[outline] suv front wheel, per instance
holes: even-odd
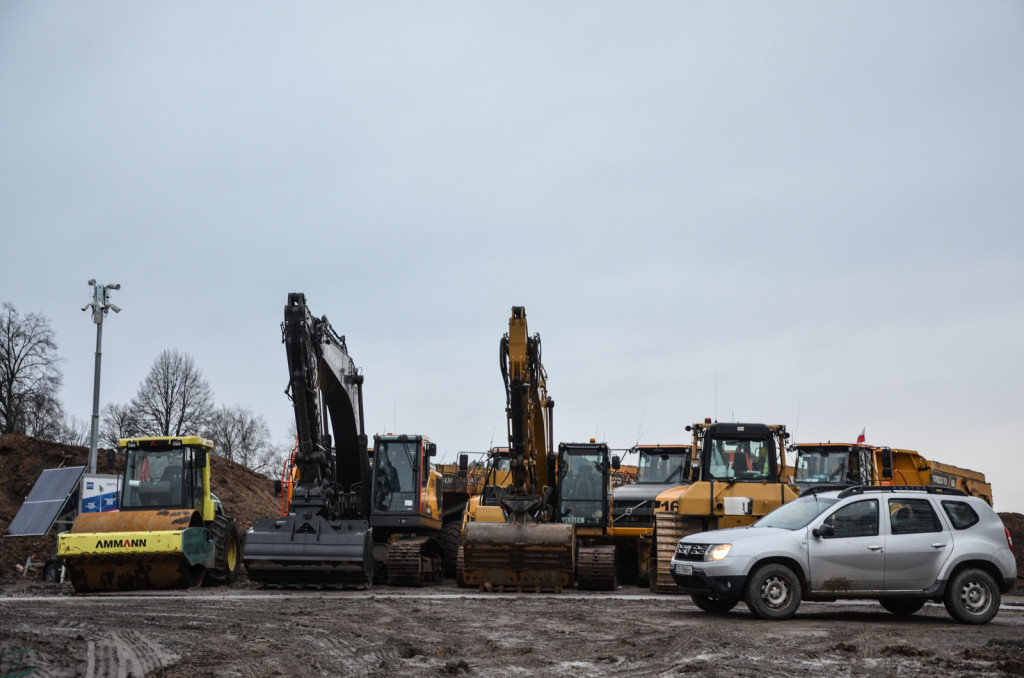
[[[756,569],[747,580],[745,597],[748,608],[758,617],[771,620],[784,620],[794,615],[802,599],[801,586],[798,576],[788,567],[781,564],[766,564]]]
[[[986,571],[976,568],[969,568],[956,573],[945,591],[944,602],[947,612],[958,622],[969,624],[984,624],[991,620],[997,613],[1001,600],[1001,595],[994,579]]]

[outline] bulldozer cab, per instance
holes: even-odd
[[[727,424],[715,423],[697,430],[703,438],[701,465],[701,480],[736,482],[779,483],[778,455],[776,448],[775,435],[771,428],[762,424]]]
[[[609,453],[606,444],[571,444],[561,443],[558,452],[558,488],[559,504],[557,513],[559,522],[584,527],[606,527],[609,510]]]
[[[123,472],[122,493],[120,507],[121,511],[164,509],[193,509],[203,514],[206,495],[204,488],[204,470],[207,464],[207,451],[202,445],[185,443],[180,439],[155,439],[121,440],[122,446],[126,452]]]

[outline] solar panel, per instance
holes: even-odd
[[[85,466],[56,469],[47,469],[43,471],[5,533],[3,537],[30,536],[41,536],[46,534],[62,511],[69,498],[86,470]]]

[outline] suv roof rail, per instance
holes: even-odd
[[[940,486],[930,485],[920,485],[916,486],[900,485],[867,486],[863,485],[856,485],[846,489],[839,494],[839,498],[843,498],[857,494],[862,494],[866,492],[880,492],[913,491],[926,492],[929,494],[944,494],[958,496],[968,496],[966,492],[958,489]]]
[[[830,484],[824,483],[822,484],[812,486],[802,491],[799,496],[802,497],[830,491],[838,491],[845,490],[851,487],[849,484]]]

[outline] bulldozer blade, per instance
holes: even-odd
[[[463,537],[464,556],[463,563],[463,579],[466,585],[489,588],[532,589],[559,591],[574,584],[575,558],[574,550],[575,532],[573,525],[511,522],[501,523],[470,522],[466,526]]]
[[[244,549],[243,562],[249,579],[267,586],[308,588],[371,585],[374,566],[372,547],[372,531],[367,521],[351,520],[329,521],[319,516],[306,519],[291,515],[282,519],[257,519],[247,534]]]
[[[206,567],[213,567],[215,546],[213,534],[205,528],[199,513],[189,510],[113,512],[97,514],[81,514],[76,519],[70,532],[59,535],[58,553],[67,568],[75,592],[118,591],[148,589],[184,588],[201,584]]]

